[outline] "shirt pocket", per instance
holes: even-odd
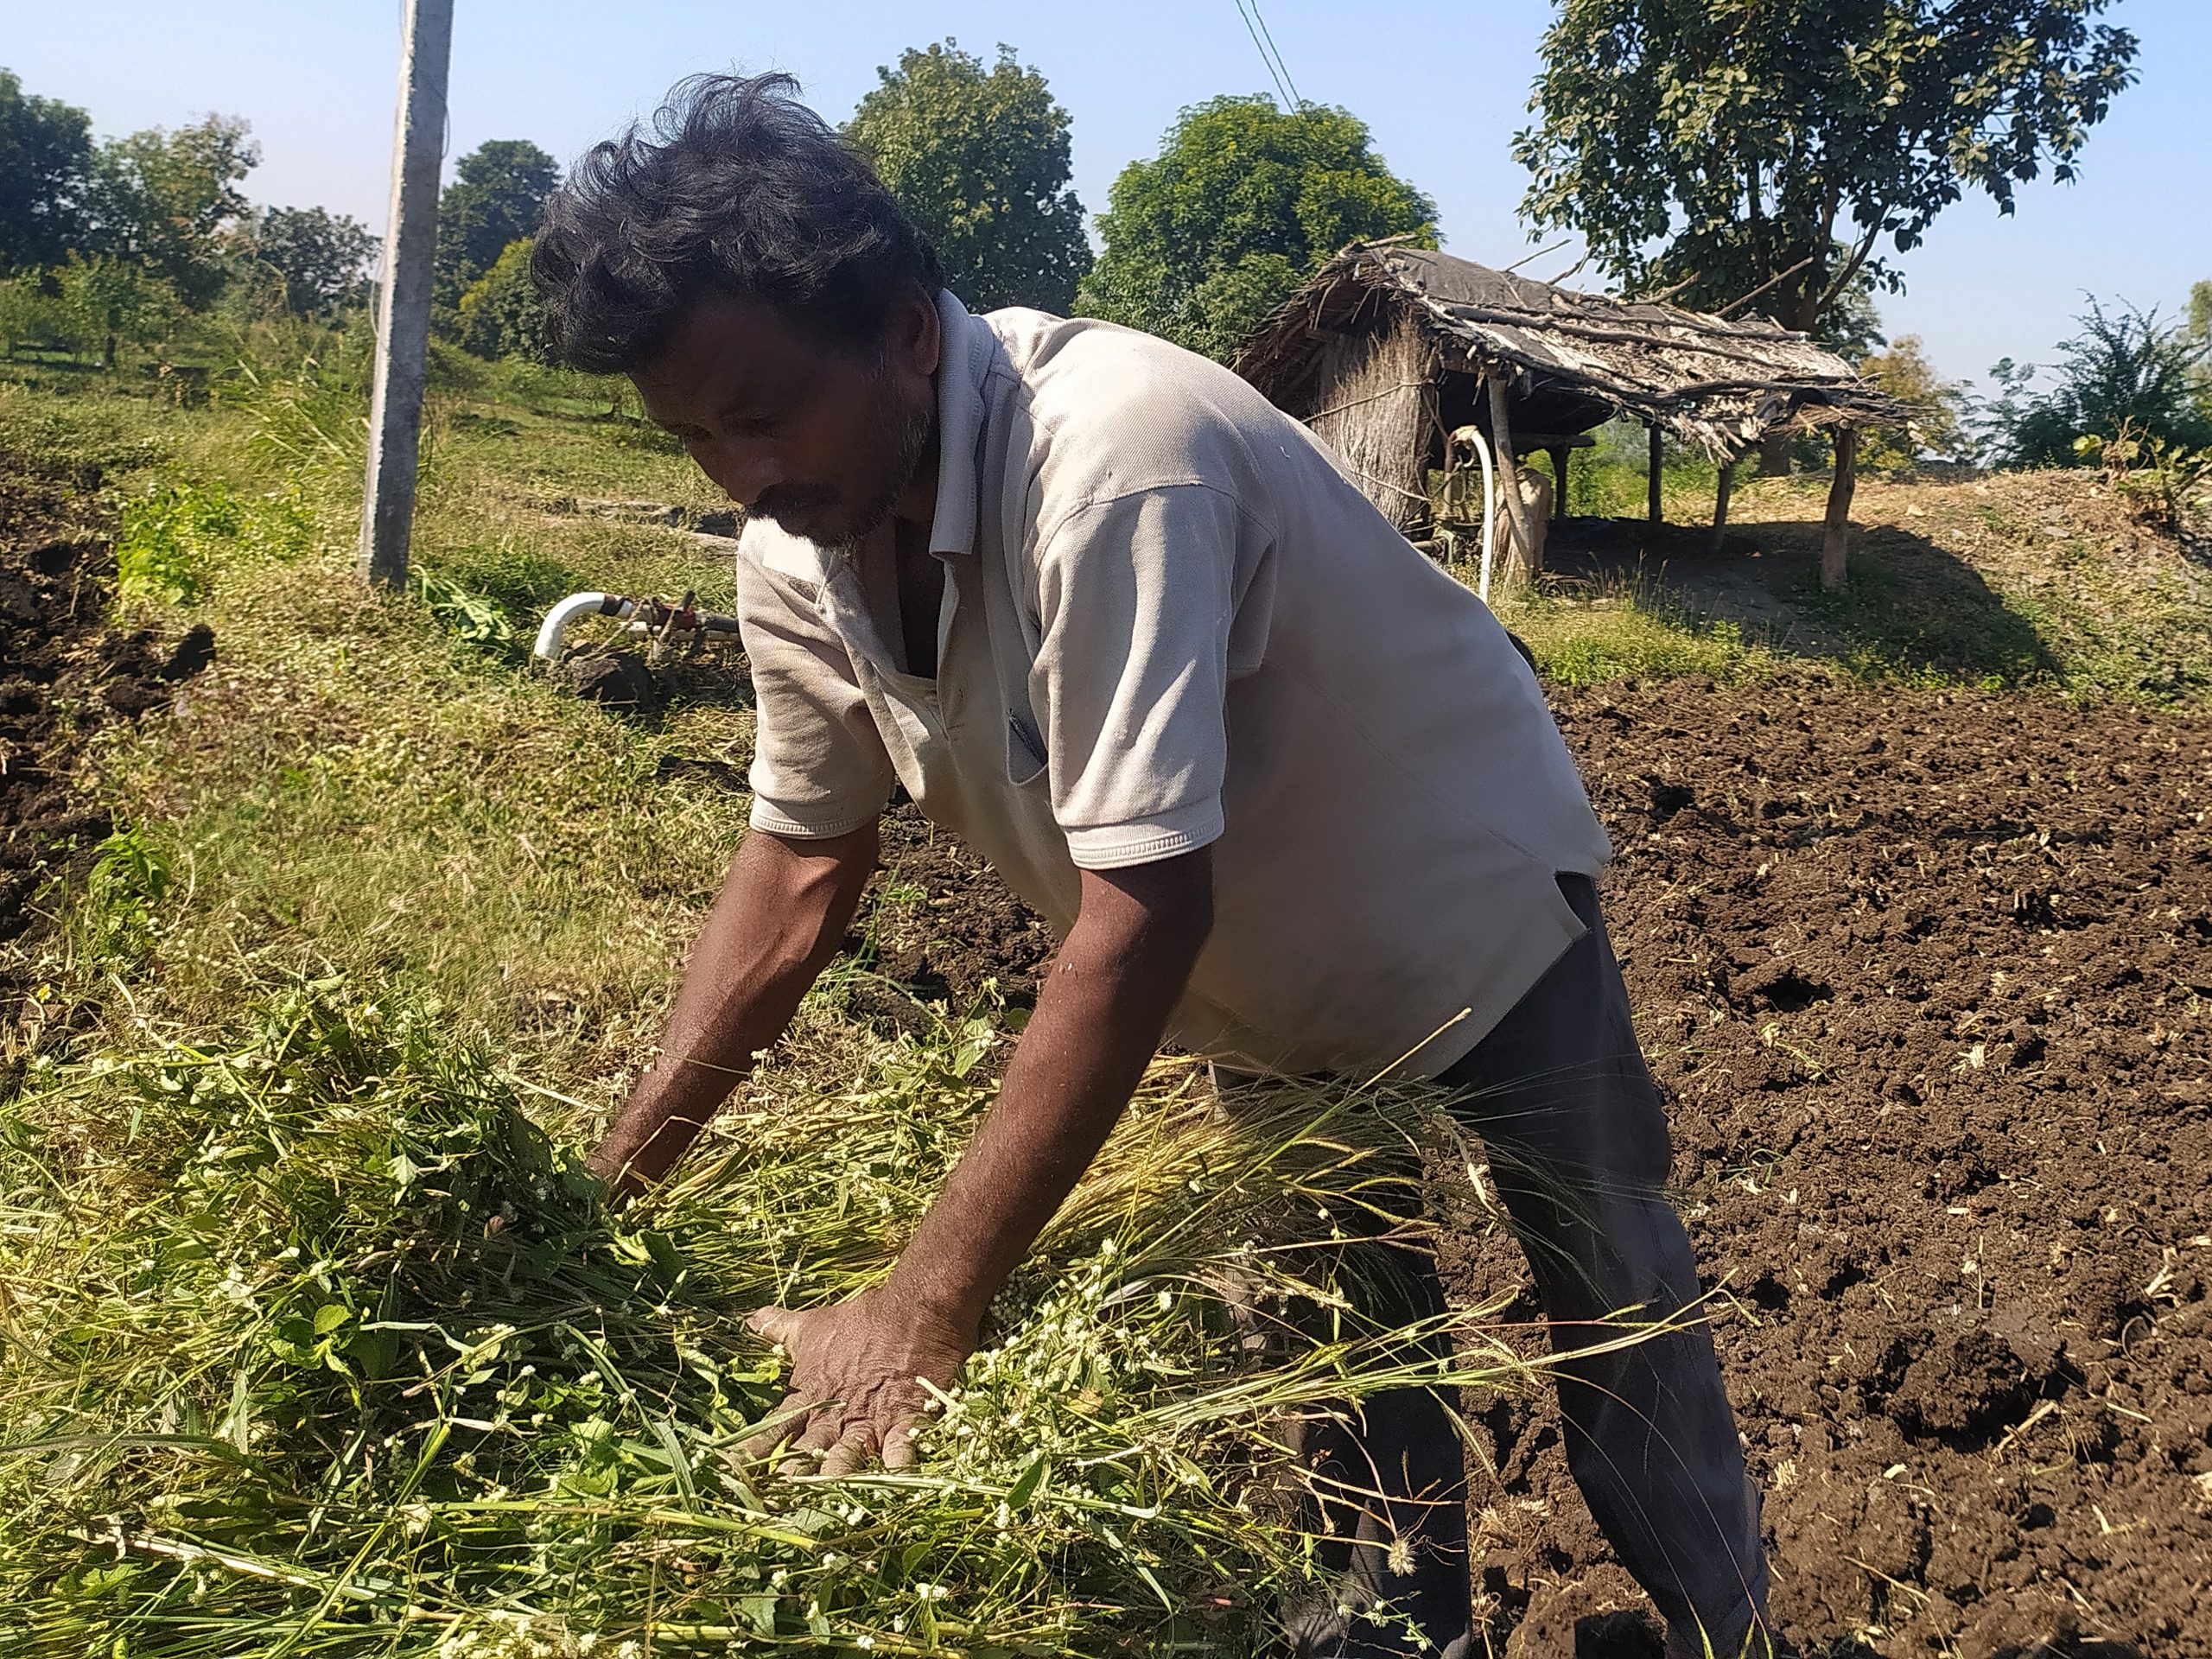
[[[1042,741],[1028,729],[1019,715],[1008,714],[1007,738],[1007,774],[1009,783],[1017,787],[1025,787],[1038,781],[1049,770]]]

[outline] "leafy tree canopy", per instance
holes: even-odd
[[[2037,365],[2003,359],[1990,371],[1999,393],[1978,411],[1980,432],[1992,456],[2001,463],[2024,466],[2074,464],[2084,455],[2078,440],[2133,435],[2190,448],[2212,445],[2212,410],[2206,405],[2202,373],[2212,344],[2130,304],[2109,313],[2094,296],[2088,296],[2088,309],[2075,319],[2080,333],[2057,345],[2058,361],[2046,375]]]
[[[2091,22],[2110,0],[1563,0],[1531,102],[1537,123],[1516,137],[1516,155],[1533,173],[1523,210],[1540,224],[1577,231],[1618,282],[1648,292],[1683,282],[1685,303],[1718,308],[1789,271],[1758,303],[1789,326],[1816,333],[1827,313],[1863,279],[1895,290],[1902,277],[1877,247],[1910,251],[1940,211],[1974,189],[2011,213],[2017,185],[2041,175],[2073,180],[2088,131],[2135,75],[2136,38],[2126,30]]]
[[[456,181],[444,188],[440,199],[433,302],[451,319],[462,293],[485,274],[515,241],[534,236],[540,226],[545,201],[560,182],[559,166],[548,153],[527,140],[493,140],[484,143],[458,162]]]
[[[24,94],[16,74],[0,68],[0,271],[39,268],[57,264],[86,239],[85,202],[91,186],[93,160],[88,113],[58,101]]]
[[[319,208],[265,207],[242,225],[232,242],[237,256],[281,288],[284,308],[302,316],[326,315],[362,297],[366,270],[378,243],[365,226],[346,215],[335,215]]]
[[[458,340],[464,349],[480,357],[494,359],[512,356],[543,361],[545,343],[543,304],[529,270],[535,238],[524,238],[510,245],[485,274],[464,292],[458,303]]]
[[[203,308],[219,293],[227,275],[222,258],[224,230],[249,210],[238,185],[261,157],[245,120],[213,113],[199,123],[169,132],[157,127],[106,143],[97,152],[92,200],[99,250],[137,263],[168,283],[188,307]]]
[[[937,250],[953,292],[980,310],[1019,304],[1065,314],[1092,262],[1081,205],[1070,186],[1069,118],[1038,71],[1018,64],[1012,48],[1002,45],[992,67],[947,41],[903,53],[895,69],[878,68],[880,85],[863,98],[845,131]]]
[[[105,366],[115,367],[122,343],[145,346],[162,337],[175,322],[179,308],[175,290],[167,281],[138,265],[102,255],[86,256],[73,250],[53,274],[63,303],[75,327],[75,341],[98,351]]]
[[[1183,111],[1156,159],[1131,163],[1116,180],[1100,224],[1105,251],[1081,288],[1077,308],[1086,314],[1147,330],[1226,361],[1254,326],[1327,258],[1351,241],[1406,235],[1423,245],[1435,246],[1433,200],[1392,173],[1371,149],[1366,125],[1342,109],[1305,103],[1286,113],[1267,95],[1221,97]]]
[[[1925,354],[1920,336],[1906,334],[1879,352],[1862,356],[1859,371],[1905,408],[1906,422],[1903,431],[1878,428],[1867,433],[1860,454],[1861,464],[1878,471],[1909,469],[1922,454],[1942,460],[1961,459],[1969,448],[1962,422],[1966,394],[1962,385],[1942,379]]]

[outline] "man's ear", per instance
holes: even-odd
[[[943,346],[942,326],[935,296],[918,286],[894,308],[890,322],[892,354],[904,367],[924,378],[934,376],[941,360]]]

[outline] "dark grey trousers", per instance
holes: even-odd
[[[1662,1107],[1637,1041],[1627,997],[1589,880],[1560,875],[1560,890],[1589,930],[1487,1037],[1441,1078],[1458,1091],[1452,1111],[1483,1137],[1497,1189],[1528,1256],[1560,1362],[1558,1382],[1570,1466],[1601,1529],[1677,1639],[1732,1659],[1763,1625],[1768,1580],[1758,1511],[1710,1337],[1693,1309],[1700,1294],[1694,1253],[1664,1188],[1671,1158]],[[1426,1633],[1426,1649],[1374,1623],[1319,1614],[1293,1622],[1297,1651],[1318,1658],[1430,1651],[1454,1659],[1475,1653],[1463,1449],[1450,1412],[1427,1390],[1399,1390],[1374,1398],[1348,1420],[1315,1420],[1300,1428],[1300,1460],[1345,1495],[1321,1516],[1348,1607],[1387,1600]],[[1406,1321],[1442,1311],[1445,1294],[1430,1260],[1408,1261],[1408,1306],[1387,1312]],[[1688,1319],[1610,1351],[1576,1353],[1622,1331],[1598,1322],[1616,1315],[1642,1325],[1670,1319]]]

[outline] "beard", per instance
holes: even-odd
[[[814,542],[841,559],[849,556],[888,519],[899,497],[914,480],[935,438],[936,414],[933,400],[918,408],[903,406],[888,394],[887,377],[880,377],[877,385],[883,393],[875,403],[861,447],[864,454],[885,456],[885,465],[866,486],[866,493],[848,497],[825,488],[774,493],[754,511],[789,533]]]

